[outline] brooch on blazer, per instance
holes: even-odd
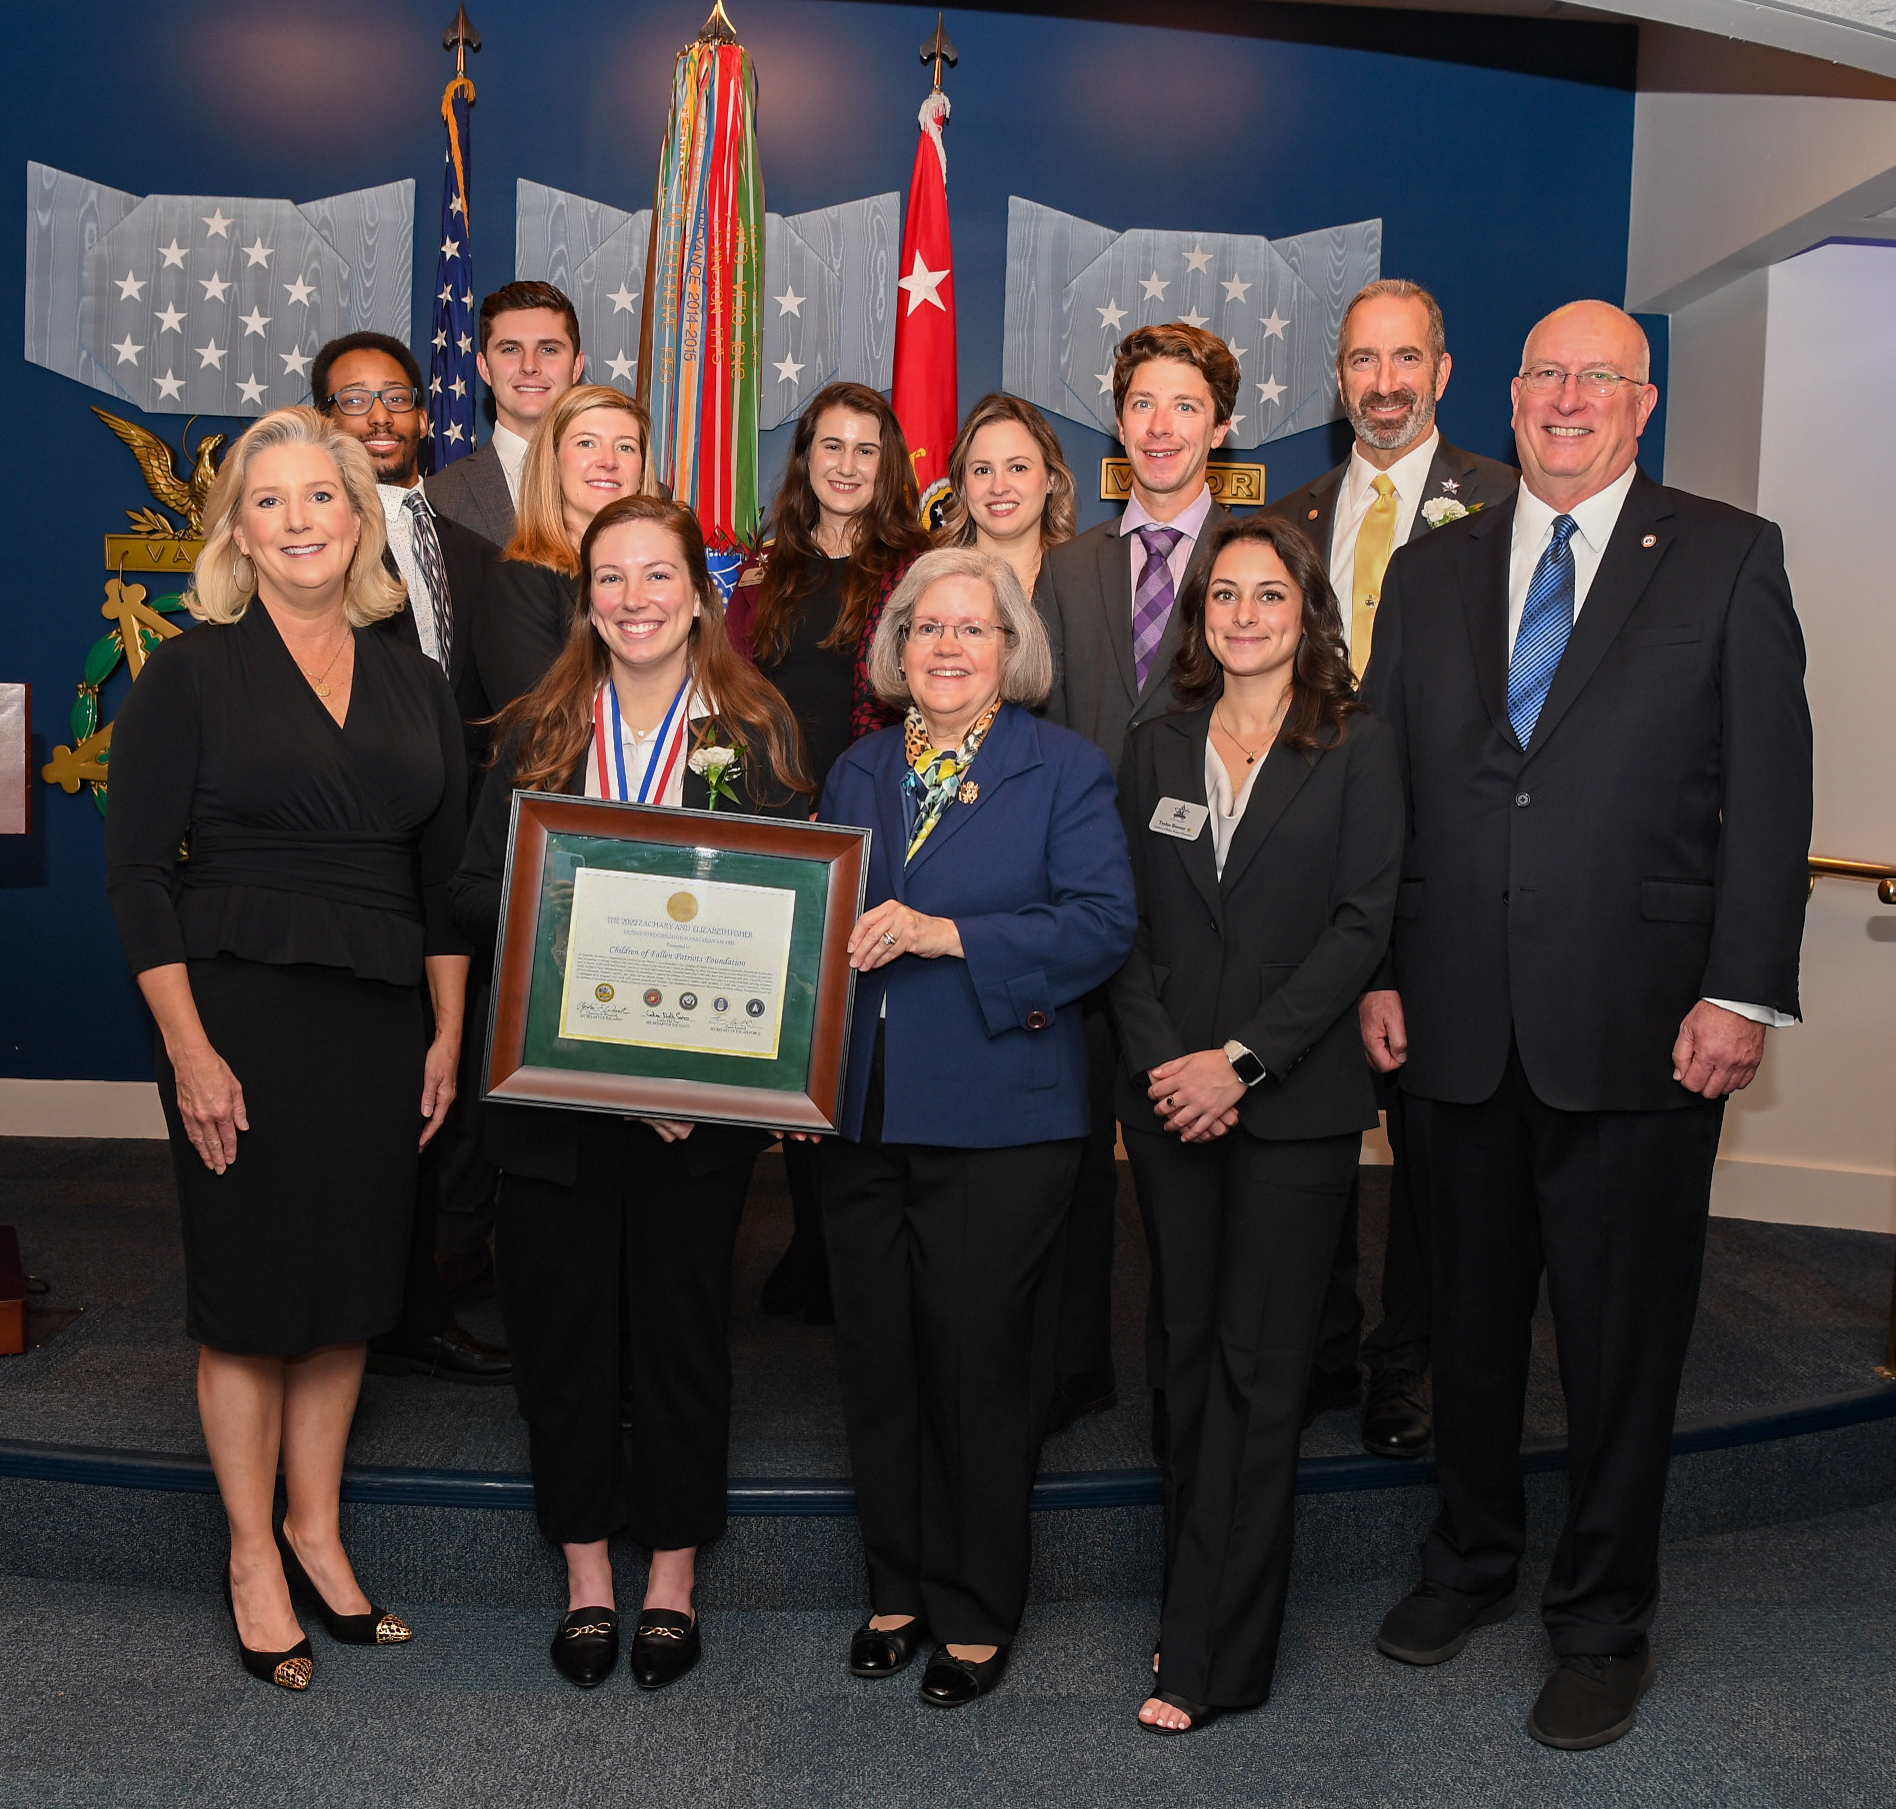
[[[965,805],[971,805],[977,801],[979,794],[979,785],[970,779],[962,783],[957,792],[957,801]]]

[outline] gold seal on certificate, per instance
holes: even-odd
[[[784,888],[697,881],[684,888],[670,875],[585,866],[574,874],[560,1028],[564,1038],[773,1060],[778,1052],[797,894]]]

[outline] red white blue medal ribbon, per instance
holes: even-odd
[[[627,735],[614,688],[609,681],[598,688],[594,702],[594,754],[599,797],[615,801],[665,804],[678,802],[682,796],[684,750],[689,728],[687,697],[691,687],[688,677],[674,698],[658,730],[650,758],[634,795],[630,781],[626,751]]]

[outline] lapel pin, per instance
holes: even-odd
[[[1313,520],[1317,519],[1320,512],[1317,508],[1312,508],[1308,513],[1307,519]]]
[[[1442,479],[1441,487],[1443,491],[1451,495],[1457,494],[1460,486],[1459,481],[1451,478]]]
[[[979,792],[979,785],[971,780],[963,782],[958,789],[957,796],[958,801],[965,805],[971,805],[978,800]]]
[[[1653,547],[1657,544],[1657,535],[1649,534],[1643,538],[1641,545],[1645,548],[1649,549]]]

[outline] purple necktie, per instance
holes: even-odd
[[[1175,598],[1169,556],[1183,537],[1182,529],[1143,525],[1135,529],[1146,547],[1146,560],[1137,583],[1133,615],[1133,645],[1138,689],[1143,690],[1157,649],[1174,606]]]

